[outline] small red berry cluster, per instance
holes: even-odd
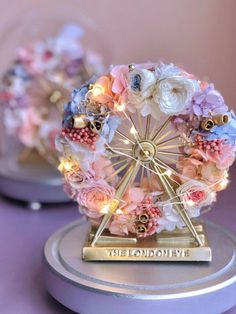
[[[207,151],[214,153],[215,152],[221,153],[224,146],[224,140],[218,139],[207,141],[209,140],[205,140],[203,136],[198,134],[195,138],[195,144],[197,147],[198,148],[206,152]]]
[[[136,215],[139,216],[144,214],[145,215],[148,217],[148,221],[144,224],[146,229],[144,233],[139,233],[138,236],[141,237],[146,237],[151,235],[155,233],[158,225],[157,221],[157,217],[158,218],[162,216],[162,214],[159,208],[155,206],[156,205],[150,206],[153,204],[153,200],[152,196],[147,196],[140,207],[139,205],[136,211]]]
[[[88,147],[92,150],[93,150],[97,149],[95,145],[98,138],[98,134],[97,134],[92,131],[87,127],[82,127],[84,128],[63,128],[61,133],[62,135],[63,136],[68,138],[72,141],[74,141],[84,145]]]

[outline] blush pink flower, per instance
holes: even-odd
[[[103,104],[106,104],[113,103],[113,99],[112,84],[110,77],[106,76],[102,76],[95,82],[94,86],[91,91],[89,96],[91,100],[93,100]]]
[[[128,66],[122,65],[120,66],[115,66],[111,71],[111,75],[113,79],[112,89],[113,93],[115,93],[116,94],[118,103],[126,102],[128,97],[128,93],[127,89],[128,83],[128,75],[129,71]]]
[[[109,226],[109,231],[113,234],[123,236],[129,235],[127,234],[131,233],[135,233],[135,229],[134,225],[135,219],[135,215],[125,213],[127,214],[123,214],[115,215],[112,221]]]
[[[184,181],[190,179],[197,179],[199,176],[201,169],[202,162],[199,160],[195,158],[189,157],[190,158],[185,158],[177,162],[177,168],[180,172],[182,175],[181,180]]]
[[[65,181],[63,187],[63,189],[66,194],[67,196],[68,194],[68,197],[72,199],[76,199],[77,191],[68,181]]]
[[[128,203],[133,203],[137,204],[142,202],[145,196],[143,189],[136,187],[131,187],[127,192],[124,197],[124,200]]]
[[[215,162],[218,168],[221,169],[226,169],[230,167],[233,163],[235,158],[235,151],[232,146],[228,145],[223,145],[221,150],[219,151],[208,151],[207,150],[206,155],[209,161]]]
[[[97,218],[105,214],[101,212],[102,208],[107,204],[113,199],[115,193],[115,189],[107,184],[105,180],[98,180],[100,181],[95,181],[91,182],[84,187],[79,190],[77,196],[77,201],[79,205],[85,207],[84,211],[87,216],[93,218]]]
[[[77,169],[72,168],[71,171],[66,171],[65,174],[65,178],[67,181],[73,188],[78,189],[82,188],[83,186],[84,185],[88,183],[92,180],[94,179],[93,173],[90,171],[84,171],[78,167]]]
[[[142,201],[138,203],[132,203],[125,206],[121,208],[122,212],[121,214],[116,214],[113,219],[109,227],[110,232],[113,234],[124,236],[130,233],[136,234],[139,237],[146,237],[151,235],[155,233],[157,229],[158,225],[158,220],[162,215],[160,210],[157,206],[153,204],[153,200],[152,196],[147,196],[142,199]],[[140,192],[138,188],[134,188],[131,192],[131,197],[133,200],[132,194]],[[141,201],[141,197],[137,201]]]
[[[225,188],[222,184],[223,181],[226,180],[227,176],[227,170],[223,169],[219,169],[214,162],[208,161],[202,165],[201,172],[202,180],[208,182],[215,191],[219,191]]]
[[[140,184],[142,188],[145,192],[162,192],[162,188],[156,176],[152,176],[151,174],[151,180],[150,180],[146,177],[144,177],[140,183]]]
[[[211,161],[215,163],[219,169],[224,169],[229,168],[232,164],[235,158],[235,148],[230,145],[225,143],[225,141],[220,139],[210,140],[205,140],[202,135],[197,135],[195,141],[195,147],[197,147],[197,152],[207,160]]]
[[[94,173],[95,177],[96,180],[103,179],[107,178],[113,174],[115,170],[113,166],[112,167],[112,163],[109,159],[102,157],[101,157],[94,162],[93,163],[91,168]],[[112,185],[116,183],[117,181],[117,176],[113,176],[109,181]]]

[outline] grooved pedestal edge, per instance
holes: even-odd
[[[45,246],[44,255],[45,282],[48,290],[54,298],[69,308],[81,314],[141,314],[167,313],[196,314],[200,313],[209,314],[222,313],[236,305],[236,239],[234,235],[221,227],[209,222],[203,222],[206,226],[210,245],[212,249],[213,259],[211,263],[191,262],[178,263],[172,262],[153,262],[149,263],[129,262],[86,262],[81,259],[83,245],[87,235],[88,225],[84,220],[80,220],[66,226],[50,237]]]
[[[54,203],[69,202],[69,198],[63,191],[63,180],[58,170],[47,164],[37,164],[37,159],[34,164],[21,164],[17,161],[15,156],[11,156],[11,157],[0,160],[0,193],[12,199],[28,202],[50,203]]]

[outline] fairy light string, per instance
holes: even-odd
[[[224,171],[217,168],[218,160],[214,161],[215,156],[207,156],[203,151],[195,160],[195,156],[199,152],[194,141],[194,134],[198,132],[207,136],[211,136],[209,130],[202,129],[205,124],[201,123],[201,116],[198,117],[196,113],[191,113],[194,119],[186,122],[186,115],[181,115],[181,110],[185,110],[186,105],[182,100],[191,94],[193,105],[195,97],[208,92],[204,88],[200,91],[199,82],[189,77],[174,65],[154,65],[150,68],[141,65],[137,67],[133,66],[127,67],[123,66],[113,69],[108,76],[100,77],[90,86],[86,94],[81,108],[85,106],[85,113],[90,124],[98,118],[101,123],[101,129],[97,131],[98,137],[95,152],[88,152],[84,154],[91,164],[96,161],[98,157],[110,160],[111,163],[104,167],[104,172],[109,171],[102,179],[103,189],[106,181],[114,190],[114,196],[97,211],[102,215],[102,221],[91,245],[96,245],[97,240],[106,227],[112,232],[116,232],[111,227],[120,219],[125,219],[126,209],[130,204],[126,197],[127,193],[135,188],[145,195],[142,205],[144,211],[146,198],[150,196],[153,200],[149,207],[154,206],[160,209],[160,218],[165,217],[165,205],[174,208],[179,216],[187,226],[195,239],[201,245],[198,235],[191,221],[191,210],[205,207],[215,200],[215,195],[218,190],[225,188],[228,182],[227,175],[227,166]],[[214,168],[219,178],[211,182],[204,178],[195,177],[191,178],[179,169],[180,165],[184,168],[185,163],[193,161],[200,164],[198,171],[209,165]],[[212,118],[217,132],[218,123],[229,124],[231,119],[219,119]],[[67,139],[70,149],[78,157],[73,147],[78,147],[78,155],[81,148]],[[167,105],[165,97],[171,91],[173,102]],[[162,116],[157,120],[151,111],[157,108]],[[222,97],[218,92],[214,91],[210,85],[206,85],[210,93],[214,92],[217,97]],[[86,109],[86,104],[92,103],[95,108],[94,112]],[[178,114],[166,112],[171,110],[175,112],[177,105],[182,108]],[[160,184],[161,190],[152,190],[156,181]],[[231,127],[227,133],[227,137],[235,136]],[[187,89],[185,95],[178,95],[182,87]],[[89,193],[91,187],[89,182],[83,193]],[[148,107],[149,113],[143,115],[143,109]],[[100,154],[96,155],[96,149],[103,147]],[[233,139],[232,151],[235,152],[235,140]],[[82,188],[77,192],[80,198]],[[99,140],[103,139],[104,143],[100,145]],[[84,160],[80,160],[82,169]],[[147,187],[143,186],[144,182],[147,182]],[[162,90],[168,86],[168,90],[162,91]],[[159,195],[157,200],[153,195]],[[230,154],[231,147],[227,147]],[[223,108],[225,106],[221,98]],[[142,97],[147,97],[144,101]],[[154,103],[155,108],[151,107]],[[105,82],[103,86],[101,82]]]

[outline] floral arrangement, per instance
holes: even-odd
[[[0,93],[0,100],[1,104],[4,109],[4,123],[8,133],[17,137],[24,146],[28,148],[33,148],[44,155],[49,151],[55,150],[55,136],[60,128],[64,103],[70,99],[70,90],[75,86],[85,81],[93,74],[99,74],[102,70],[102,62],[101,57],[94,52],[85,49],[82,44],[83,31],[80,26],[73,24],[69,24],[64,26],[57,36],[34,42],[29,47],[17,49],[17,56],[13,63],[2,78]]]
[[[145,237],[166,230],[170,231],[185,225],[178,206],[191,218],[198,216],[216,200],[216,193],[226,188],[228,181],[228,171],[234,160],[236,147],[236,118],[233,112],[229,110],[221,94],[215,89],[213,84],[198,80],[195,76],[172,64],[137,64],[113,66],[108,74],[90,80],[79,88],[73,91],[71,99],[65,106],[61,132],[56,141],[57,148],[61,153],[61,163],[59,167],[65,178],[65,191],[79,204],[79,209],[95,226],[99,225],[106,215],[111,214],[106,226],[111,234],[125,236],[132,233],[139,237]]]

